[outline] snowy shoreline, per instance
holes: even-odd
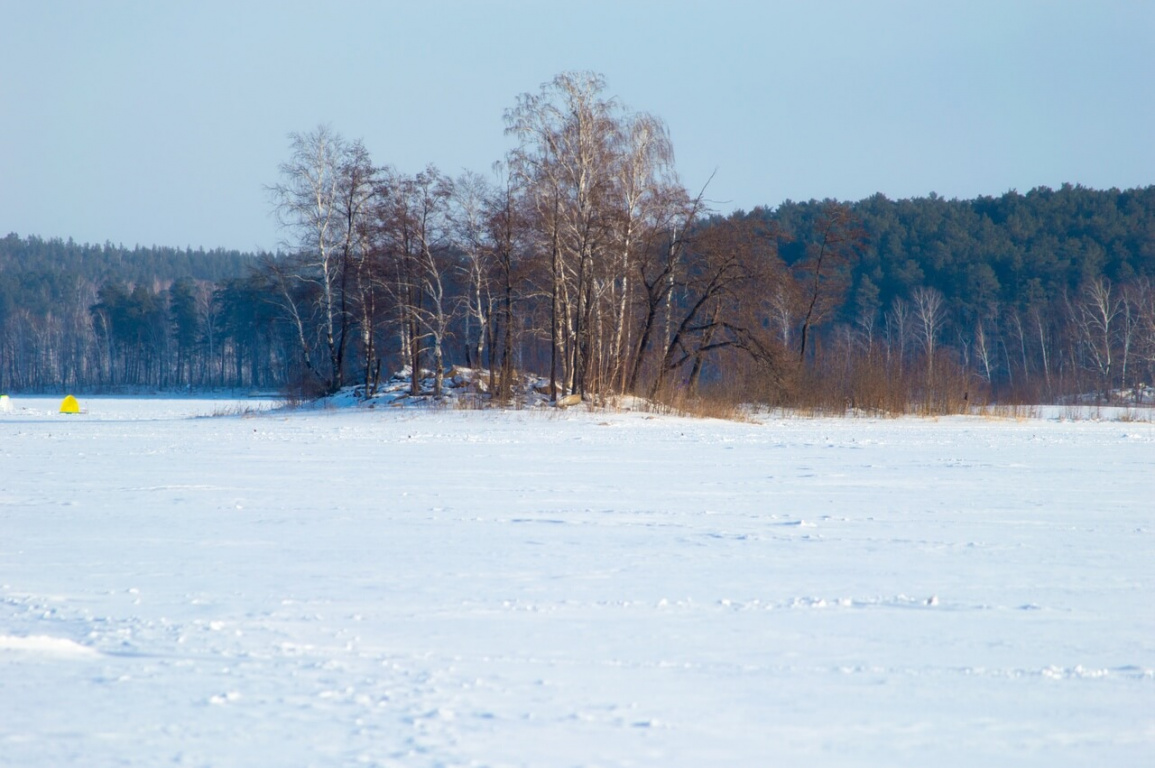
[[[1151,491],[1155,426],[1146,421],[1045,418],[770,418],[754,423],[611,412],[331,408],[246,412],[252,401],[124,399],[82,401],[86,415],[56,415],[53,398],[18,398],[14,413],[0,415],[0,523],[0,763],[25,766],[148,765],[719,765],[1139,765],[1155,747],[1155,619],[1147,599],[1155,585]]]

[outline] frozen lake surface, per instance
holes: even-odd
[[[84,399],[82,416],[58,415],[58,399],[16,398],[0,419],[0,766],[33,766],[1002,766],[1151,765],[1155,735],[1155,430],[1151,422],[982,419],[778,419],[741,423],[610,413],[353,410],[240,413],[270,402]]]

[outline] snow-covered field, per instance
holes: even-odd
[[[982,419],[780,419],[741,423],[611,413],[360,410],[238,413],[252,402],[81,399],[87,414],[58,416],[56,399],[16,398],[0,420],[0,766],[981,766],[1151,766],[1155,749],[1155,429],[1151,422]]]

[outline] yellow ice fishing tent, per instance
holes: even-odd
[[[60,407],[60,413],[71,414],[76,414],[80,413],[80,408],[79,403],[75,397],[71,395],[67,395],[63,400]]]

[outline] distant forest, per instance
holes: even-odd
[[[308,398],[356,384],[370,394],[383,378],[402,369],[444,371],[455,364],[489,369],[488,391],[497,402],[507,399],[521,371],[546,376],[554,399],[575,393],[593,399],[629,392],[671,400],[699,397],[838,408],[945,411],[983,402],[1051,402],[1080,393],[1103,397],[1151,383],[1155,372],[1155,186],[1122,191],[1069,186],[967,200],[930,197],[893,201],[879,194],[859,202],[811,201],[718,216],[680,185],[665,125],[604,95],[604,81],[589,73],[563,73],[506,112],[507,131],[519,144],[489,178],[469,173],[450,179],[431,166],[413,176],[373,163],[364,147],[324,127],[295,136],[270,197],[294,249],[278,254],[86,245],[10,234],[0,242],[0,392],[159,391],[225,389],[281,390]],[[440,376],[413,377],[413,394],[438,397]]]

